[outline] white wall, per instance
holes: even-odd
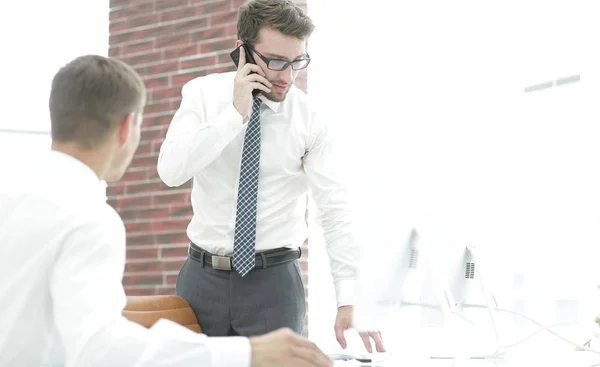
[[[598,136],[599,58],[595,50],[600,30],[592,15],[598,13],[598,4],[585,1],[512,1],[495,4],[474,1],[374,2],[332,0],[309,2],[309,10],[319,29],[310,48],[312,59],[308,93],[318,102],[319,114],[337,127],[343,147],[342,164],[350,171],[351,186],[359,200],[368,200],[374,188],[369,175],[377,176],[376,191],[388,193],[389,201],[381,208],[379,215],[407,214],[413,208],[430,208],[442,220],[450,238],[463,238],[493,253],[505,270],[494,269],[495,280],[511,284],[513,271],[525,268],[528,298],[538,294],[546,303],[529,301],[529,311],[551,321],[554,316],[541,313],[554,299],[581,299],[582,317],[589,320],[600,307],[591,301],[596,291],[592,285],[600,281],[595,263],[600,233],[598,156],[600,147],[596,142]],[[332,297],[328,265],[318,230],[314,230],[311,245],[309,296],[311,337],[329,347],[334,348]],[[577,84],[524,95],[525,86],[578,73],[583,79]],[[377,244],[361,244],[369,251],[377,251]],[[395,240],[392,228],[389,241]],[[442,246],[441,253],[452,249]]]
[[[34,0],[32,1],[12,1],[2,5],[3,12],[6,16],[0,24],[0,43],[3,53],[0,63],[3,73],[2,87],[0,91],[0,104],[2,108],[2,118],[0,122],[0,166],[14,168],[24,164],[38,152],[49,149],[50,143],[50,124],[48,108],[48,100],[52,78],[61,66],[78,56],[90,53],[107,56],[108,50],[109,0],[84,1],[72,0],[58,0],[52,1]],[[27,134],[14,132],[14,129],[46,133],[44,134]]]

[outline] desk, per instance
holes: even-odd
[[[595,364],[600,362],[600,355],[595,354],[588,352],[574,352],[559,354],[550,352],[545,355],[512,355],[507,355],[501,360],[471,360],[460,363],[450,360],[434,360],[427,358],[395,358],[391,357],[383,361],[370,363],[363,363],[355,361],[336,361],[334,367],[401,367],[405,366],[416,367],[533,367],[590,367]]]

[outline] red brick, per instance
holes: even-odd
[[[146,27],[138,29],[133,29],[126,32],[115,34],[109,36],[109,44],[118,44],[137,41],[143,39],[147,39],[155,37],[164,36],[172,34],[175,26],[171,24],[165,25],[156,24],[156,25],[150,27]]]
[[[129,279],[124,279],[125,288],[125,292],[127,296],[142,296],[155,295],[155,286],[139,287],[132,288],[127,286],[126,281],[129,281]]]
[[[236,9],[237,9],[244,4],[246,0],[231,0],[233,8]]]
[[[175,260],[169,259],[167,260],[161,260],[160,263],[160,267],[162,271],[167,272],[179,272],[184,263],[185,259],[179,260]]]
[[[193,214],[193,210],[191,206],[192,205],[186,205],[184,206],[178,206],[171,208],[171,211],[170,216],[173,217],[191,217]]]
[[[171,285],[175,285],[177,281],[178,275],[167,275],[165,276],[166,282],[166,284]]]
[[[170,123],[172,119],[172,114],[168,114],[170,115],[165,115],[146,118],[144,122],[145,127],[146,126],[168,126]],[[147,143],[152,146],[151,147],[151,153],[158,153],[158,152],[160,148],[160,143],[157,150],[156,143],[152,142]]]
[[[154,51],[142,54],[134,55],[123,55],[120,59],[130,65],[135,67],[136,66],[142,64],[156,63],[163,60],[163,53],[162,49],[157,51]]]
[[[119,182],[119,183],[107,185],[106,194],[109,197],[120,195],[123,195],[125,192],[125,186],[123,183]]]
[[[171,80],[171,85],[174,86],[182,86],[189,81],[195,78],[206,75],[206,73],[201,71],[197,71],[193,72],[175,75],[170,76]]]
[[[152,147],[150,142],[141,142],[138,147],[135,153],[137,154],[135,155],[146,155],[151,153],[151,151]]]
[[[167,192],[155,193],[153,196],[153,205],[170,204],[176,205],[183,204],[190,204],[190,192],[182,190],[177,190],[177,192],[173,192],[169,191]]]
[[[163,128],[151,127],[149,127],[143,126],[142,130],[141,141],[147,141],[154,140],[160,138],[164,138],[163,131]],[[165,133],[167,131],[165,130],[164,130]]]
[[[178,67],[177,61],[168,61],[166,62],[162,62],[152,65],[146,66],[139,70],[140,74],[146,76],[150,76],[158,74],[164,74],[176,71]]]
[[[129,17],[128,22],[130,29],[134,29],[140,27],[144,27],[159,23],[160,19],[158,14],[147,14],[149,15],[145,15],[137,17],[130,18]]]
[[[155,47],[156,49],[163,48],[168,46],[183,45],[188,45],[190,40],[190,35],[186,33],[187,34],[181,34],[156,38],[154,41]]]
[[[152,223],[150,222],[125,222],[125,227],[127,232],[130,233],[147,233],[152,232]]]
[[[120,55],[121,50],[120,47],[116,46],[109,48],[109,56],[112,57],[118,58]]]
[[[191,220],[188,217],[183,219],[173,219],[157,221],[152,223],[152,230],[155,232],[171,232],[178,231],[185,232],[186,228]]]
[[[161,181],[156,182],[144,183],[138,183],[126,186],[127,194],[129,195],[136,194],[134,195],[141,194],[151,194],[151,193],[167,189],[167,186]]]
[[[211,15],[210,17],[210,21],[209,22],[211,26],[223,24],[237,23],[237,17],[238,15],[236,11],[229,11],[227,12],[219,13]]]
[[[308,272],[308,262],[306,261],[299,261],[299,266],[301,270],[302,273],[304,273]]]
[[[158,248],[154,246],[147,246],[149,247],[128,248],[126,256],[127,260],[138,259],[158,259]]]
[[[119,211],[120,208],[118,206],[117,198],[108,196],[107,199],[107,204],[113,208],[117,211]]]
[[[170,8],[186,6],[188,2],[188,0],[156,0],[154,1],[155,5],[155,10],[158,11],[162,11],[166,10]]]
[[[221,38],[229,36],[234,36],[236,33],[230,34],[228,32],[228,27],[225,25],[219,25],[221,26],[216,26],[200,30],[190,33],[190,40],[193,42],[204,43],[210,41],[215,38]],[[230,47],[233,51],[234,43],[231,43]]]
[[[118,21],[110,22],[109,26],[109,30],[110,34],[115,34],[113,33],[121,32],[129,28],[129,23],[125,20],[120,20]]]
[[[121,182],[126,183],[138,181],[142,181],[148,179],[149,171],[147,170],[142,170],[136,169],[138,170],[128,170],[120,181]],[[152,144],[146,144],[149,146]]]
[[[118,19],[131,17],[146,13],[150,13],[154,10],[154,5],[152,2],[138,3],[127,2],[118,8],[113,8],[111,3],[111,9],[109,15],[109,20],[114,21]]]
[[[153,207],[145,209],[138,209],[124,210],[122,216],[124,220],[140,220],[159,219],[170,218],[171,209],[168,207],[163,207],[159,208]]]
[[[217,41],[213,41],[205,43],[200,45],[200,52],[203,53],[217,52],[220,51],[234,48],[236,39],[235,36],[227,39]]]
[[[151,205],[151,198],[150,196],[144,195],[145,196],[140,196],[126,197],[117,199],[117,203],[116,203],[118,208],[135,207],[146,207]]]
[[[139,261],[131,262],[133,261],[128,261],[125,266],[125,273],[137,273],[141,272],[148,273],[160,273],[161,269],[161,266],[159,261],[155,259],[149,259],[144,261]]]
[[[135,43],[124,45],[121,48],[121,52],[124,54],[130,54],[144,52],[153,50],[153,41],[151,40],[145,40],[147,41],[143,41]]]
[[[183,69],[187,69],[203,67],[214,65],[216,62],[216,58],[215,56],[211,56],[205,57],[199,56],[197,57],[192,59],[188,59],[180,61],[180,68]]]
[[[158,156],[154,155],[150,156],[134,156],[133,161],[132,159],[131,167],[139,168],[142,167],[147,167],[156,166],[158,161]]]
[[[189,240],[190,241],[185,232],[177,232],[175,233],[156,234],[156,243],[159,244],[182,244],[189,243]]]
[[[232,60],[229,52],[225,52],[227,53],[219,54],[218,56],[216,64],[221,64],[232,63]]]
[[[127,245],[129,246],[146,245],[152,245],[156,242],[154,234],[137,234],[139,235],[132,234],[128,234],[127,237]]]
[[[172,113],[176,113],[175,112],[180,106],[181,101],[181,97],[177,97],[179,98],[172,99],[170,102],[170,109]]]
[[[187,244],[183,244],[178,246],[172,247],[161,247],[160,250],[160,258],[179,257],[186,257],[188,254],[188,246]]]
[[[197,49],[196,45],[175,45],[173,46],[169,46],[164,49],[164,60],[178,59],[183,57],[192,56],[197,54]]]
[[[144,81],[144,83],[147,89],[160,88],[168,87],[169,86],[168,81],[169,81],[168,76],[158,76],[160,77],[152,76],[145,76],[147,77],[143,77]],[[148,107],[147,105],[145,111],[147,111]]]
[[[168,99],[177,98],[181,97],[181,87],[166,87],[164,88],[157,88],[150,91],[151,95],[152,101],[159,101],[164,99]],[[172,119],[168,118],[168,122]]]
[[[218,12],[221,12],[234,9],[233,8],[230,0],[221,0],[223,1],[218,1],[206,3],[206,2],[202,3],[201,6],[196,8],[200,14],[205,15]],[[237,9],[236,12],[237,14]],[[237,18],[236,21],[237,23]]]
[[[144,114],[151,115],[149,114],[162,113],[169,112],[171,109],[171,105],[169,101],[158,102],[154,101],[153,102],[153,103],[146,106],[145,111],[144,109]]]
[[[162,284],[162,275],[158,274],[159,275],[150,274],[152,275],[145,275],[133,274],[131,275],[125,275],[123,278],[123,283],[129,285],[158,285]]]
[[[160,13],[160,21],[162,22],[175,21],[184,19],[196,16],[196,8],[184,7],[182,8],[178,8],[165,10]]]
[[[183,20],[179,22],[171,24],[172,33],[176,34],[187,33],[195,31],[199,29],[206,28],[208,25],[208,18],[191,18],[189,19]]]
[[[156,165],[148,167],[147,172],[147,179],[149,180],[160,179],[157,170],[157,166]],[[159,151],[160,150],[156,149],[155,148],[154,153],[158,155]]]
[[[237,70],[236,69],[233,63],[232,65],[226,66],[216,67],[208,70],[205,74],[221,73],[233,71]]]
[[[174,285],[164,285],[162,286],[157,286],[155,290],[155,295],[176,295],[176,289]]]

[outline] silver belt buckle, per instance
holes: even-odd
[[[231,259],[230,257],[218,256],[212,256],[212,266],[214,269],[231,271],[232,270],[231,263]]]

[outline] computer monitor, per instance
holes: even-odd
[[[421,343],[422,351],[433,358],[479,358],[483,356],[491,356],[496,352],[497,342],[496,317],[491,315],[491,343],[485,343],[483,348],[474,342],[487,340],[478,335],[482,318],[469,319],[484,310],[488,316],[493,311],[480,309],[474,310],[468,309],[468,305],[493,306],[494,297],[486,286],[484,279],[484,266],[480,264],[477,249],[455,241],[450,245],[432,223],[421,221],[411,226],[399,222],[393,228],[398,242],[390,241],[389,230],[386,239],[384,226],[391,224],[374,218],[369,225],[375,241],[370,251],[362,253],[357,282],[357,296],[354,313],[354,327],[359,331],[387,330],[394,329],[401,330],[405,334],[414,334],[414,343]],[[405,318],[397,317],[401,313],[410,314]]]
[[[415,227],[398,229],[398,243],[382,242],[377,245],[378,251],[362,252],[358,273],[353,325],[358,331],[371,331],[384,329],[406,300],[418,302],[420,295],[422,272],[422,265],[420,257],[421,238]]]
[[[431,267],[435,269],[436,274],[426,273],[421,301],[423,306],[422,324],[434,334],[436,330],[442,330],[453,335],[456,339],[456,343],[451,349],[448,345],[441,343],[432,343],[430,354],[432,358],[454,358],[456,345],[460,343],[467,358],[496,358],[501,356],[497,300],[487,276],[490,267],[477,247],[449,241],[448,245],[438,250],[436,255],[431,256]],[[444,307],[451,308],[455,317],[450,318],[440,313],[439,309]],[[435,296],[440,290],[440,285],[444,294],[442,301],[446,304],[440,304],[440,297]]]

